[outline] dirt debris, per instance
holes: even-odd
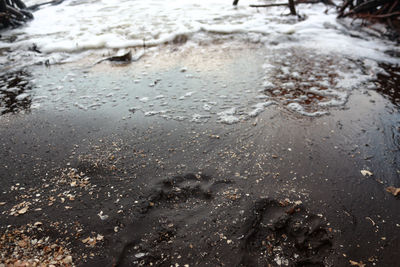
[[[362,262],[363,261],[358,262],[351,260],[349,260],[350,265],[353,266],[364,267],[367,265]]]
[[[394,186],[390,186],[386,188],[386,191],[394,195],[394,196],[398,196],[400,193],[400,188],[392,187]]]
[[[371,171],[367,170],[362,170],[360,171],[363,176],[372,176],[373,174]]]
[[[4,266],[52,266],[50,265],[59,266],[75,266],[71,254],[70,250],[66,248],[67,245],[65,241],[54,240],[48,236],[46,237],[39,238],[42,224],[35,223],[34,225],[28,224],[18,228],[9,227],[0,235],[0,265],[4,263]]]

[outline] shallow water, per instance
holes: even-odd
[[[400,64],[400,59],[393,56],[399,48],[394,44],[361,31],[356,31],[357,25],[346,25],[347,21],[337,21],[335,10],[322,4],[297,6],[302,18],[283,16],[284,8],[255,9],[248,6],[249,2],[243,1],[237,8],[224,1],[155,1],[66,1],[59,5],[44,7],[35,13],[35,19],[23,27],[2,33],[0,44],[4,52],[0,59],[0,65],[7,71],[18,71],[24,66],[35,64],[55,64],[80,61],[85,58],[88,67],[106,55],[118,54],[130,49],[139,57],[143,52],[148,59],[155,55],[206,49],[197,56],[206,53],[209,46],[218,42],[219,48],[259,46],[265,48],[265,54],[258,56],[263,60],[257,60],[257,64],[264,69],[264,76],[256,78],[258,84],[251,88],[243,88],[243,92],[236,92],[236,99],[253,98],[245,103],[235,105],[226,104],[226,110],[216,110],[221,122],[236,123],[249,117],[255,117],[266,107],[273,104],[282,104],[292,111],[308,116],[319,116],[328,114],[332,108],[343,108],[352,90],[361,87],[374,89],[377,75],[386,72],[378,65],[382,63],[393,65]],[[100,85],[94,88],[92,80],[85,80],[79,86],[87,84],[91,91],[91,96],[96,96],[97,101],[72,101],[82,109],[95,108],[111,98],[110,93],[105,93],[102,87],[113,87],[99,80]],[[192,117],[193,122],[206,122],[210,117],[210,113],[215,101],[205,95],[198,99],[203,105]],[[145,110],[146,115],[165,115],[169,110]],[[18,92],[9,99],[28,99],[25,92]],[[43,99],[40,90],[33,90],[29,98]],[[223,81],[220,98],[231,94]],[[183,95],[174,95],[179,101],[188,97],[189,90]],[[189,118],[179,113],[171,116],[179,119]],[[143,78],[136,74],[137,78],[131,77],[136,84]],[[2,108],[8,110],[4,101],[8,93],[4,93]],[[8,86],[2,85],[2,93],[11,90]],[[166,103],[161,96],[156,102],[162,105]],[[60,92],[63,88],[53,88],[47,89]],[[83,92],[78,88],[68,88],[69,91],[77,90]],[[192,75],[194,79],[196,74],[188,72],[184,75]],[[34,52],[33,46],[37,48],[42,53]],[[33,101],[33,108],[41,103]],[[143,79],[148,84],[156,82]],[[229,101],[236,102],[230,96]],[[59,96],[56,101],[65,96]]]
[[[243,88],[243,92],[235,92],[236,98],[228,97],[216,112],[221,122],[236,123],[249,117],[255,117],[266,107],[273,104],[285,105],[288,109],[306,116],[320,116],[328,114],[332,108],[344,108],[351,91],[355,88],[375,89],[377,76],[386,72],[379,65],[383,63],[393,66],[400,63],[400,59],[394,56],[399,49],[394,43],[375,37],[371,33],[382,34],[369,29],[369,35],[358,28],[357,22],[350,26],[346,20],[337,21],[334,9],[321,4],[297,6],[302,18],[284,16],[285,8],[254,9],[248,6],[249,2],[242,0],[237,8],[224,1],[151,1],[67,1],[55,6],[45,6],[35,13],[35,19],[22,28],[4,32],[0,41],[0,46],[4,52],[0,59],[0,64],[7,72],[18,71],[23,67],[39,64],[49,65],[86,60],[87,67],[107,55],[114,55],[131,49],[138,58],[144,53],[148,59],[156,55],[205,49],[197,55],[207,54],[207,47],[217,43],[220,49],[232,47],[265,47],[265,52],[256,63],[264,69],[264,76],[256,78],[256,85],[251,88]],[[93,86],[93,80],[85,80],[77,87],[89,85],[92,97],[96,96],[95,102],[72,100],[77,106],[86,109],[100,106],[111,98],[111,92],[105,93],[102,87],[113,87],[100,80],[100,86]],[[197,100],[203,104],[192,117],[193,122],[208,122],[214,101],[205,95]],[[22,99],[26,102],[28,98],[24,90],[6,98],[9,86],[2,85],[3,101],[2,108],[11,111],[5,103],[11,99]],[[144,110],[146,115],[165,115],[169,110]],[[225,82],[221,82],[221,98],[231,94]],[[30,99],[35,95],[37,101],[46,97],[40,90],[33,90]],[[191,97],[190,90],[184,94],[170,93],[179,100]],[[178,113],[170,116],[179,119],[189,119],[186,115]],[[238,102],[237,98],[252,99],[236,105],[225,102]],[[166,105],[161,96],[155,92],[159,97],[155,104]],[[132,77],[134,83],[138,83],[144,76],[135,74],[138,78]],[[152,77],[155,81],[144,80],[151,88],[151,83],[157,83],[157,77]],[[62,88],[53,88],[48,88],[59,95]],[[54,101],[65,100],[65,96],[58,96]],[[85,91],[78,88],[68,88],[69,91]],[[60,77],[60,82],[67,80],[72,77]],[[41,103],[33,101],[33,108]],[[28,5],[40,2],[31,0]],[[191,75],[196,78],[190,71],[184,75]],[[226,110],[218,110],[225,106]]]

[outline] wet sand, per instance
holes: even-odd
[[[159,115],[149,116],[133,108],[132,101],[145,95],[151,83],[166,95],[170,93],[169,85],[183,84],[190,91],[200,92],[205,84],[207,97],[223,92],[228,93],[258,86],[263,75],[259,57],[263,49],[225,50],[220,48],[207,51],[207,58],[193,51],[155,55],[126,66],[97,65],[89,68],[86,62],[70,65],[31,68],[31,75],[45,88],[50,83],[56,84],[70,72],[85,78],[89,84],[101,87],[109,80],[120,79],[134,83],[135,75],[143,77],[138,91],[130,92],[128,83],[119,90],[127,96],[87,111],[72,104],[80,98],[66,94],[66,85],[29,112],[2,115],[0,128],[2,193],[0,197],[1,253],[3,260],[18,258],[11,253],[17,251],[21,259],[34,258],[70,262],[69,254],[75,265],[93,266],[349,266],[351,261],[361,266],[396,266],[400,242],[399,237],[400,227],[399,200],[384,189],[390,186],[399,187],[399,113],[393,97],[362,88],[353,90],[344,108],[331,108],[329,116],[307,117],[296,113],[279,104],[268,107],[260,115],[229,125],[220,123],[213,115],[204,123],[166,119]],[[198,102],[182,101],[182,110],[196,109]],[[205,69],[210,70],[215,76],[203,74]],[[76,78],[69,83],[82,83]],[[64,100],[52,101],[62,95]],[[220,80],[228,86],[221,88]],[[37,244],[35,240],[42,240],[43,245]]]

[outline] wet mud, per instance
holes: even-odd
[[[222,124],[217,117],[217,106],[207,122],[199,123],[189,120],[175,120],[161,115],[146,116],[145,112],[131,112],[131,107],[141,102],[142,109],[157,108],[158,103],[139,101],[154,89],[175,101],[188,113],[203,107],[202,96],[196,97],[204,86],[201,71],[195,73],[197,78],[190,78],[187,70],[183,71],[182,60],[176,60],[175,72],[153,75],[165,61],[147,69],[144,76],[138,64],[133,66],[143,78],[145,85],[117,89],[119,98],[86,110],[70,102],[86,101],[91,90],[83,86],[76,69],[60,67],[48,69],[50,81],[36,81],[50,87],[48,97],[39,101],[34,93],[32,105],[41,104],[27,112],[7,113],[0,117],[0,149],[2,187],[0,197],[0,252],[2,263],[21,262],[86,266],[350,266],[351,262],[360,266],[396,266],[400,242],[398,235],[400,230],[399,197],[385,190],[390,186],[399,187],[399,125],[398,106],[380,90],[361,88],[351,91],[345,106],[339,108],[331,107],[328,115],[313,117],[304,116],[278,103],[267,108],[254,117],[244,117],[236,124]],[[222,53],[226,64],[219,72],[224,78],[235,77],[225,84],[234,91],[244,88],[235,62],[240,61],[239,54]],[[103,67],[119,77],[130,79],[127,69],[98,65],[94,71],[81,71],[91,82],[104,80]],[[260,64],[249,64],[241,74],[252,78],[249,84],[256,86],[263,92],[262,84],[265,71]],[[206,96],[229,93],[229,89],[208,84]],[[181,79],[196,93],[181,100]],[[67,77],[64,88],[55,89],[59,77]],[[197,59],[196,66],[209,66],[200,63],[205,59],[188,56],[185,60]],[[66,84],[82,90],[77,98]],[[216,98],[226,109],[230,102]],[[31,90],[42,95],[40,86]],[[108,94],[105,88],[99,98]],[[150,82],[162,77],[155,85]],[[210,80],[219,82],[220,76]],[[169,91],[169,84],[177,91]],[[56,99],[62,95],[70,98]]]

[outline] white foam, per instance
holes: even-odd
[[[174,116],[173,119],[179,121],[183,121],[187,119],[186,117],[182,116]]]
[[[27,93],[24,93],[17,95],[15,99],[18,101],[22,101],[30,97],[31,96]]]
[[[194,114],[192,116],[191,122],[200,123],[204,123],[208,122],[211,117],[210,115]]]
[[[42,95],[40,96],[35,96],[33,97],[33,101],[39,103],[49,98],[48,96]]]
[[[74,103],[74,106],[78,107],[78,108],[86,111],[89,109],[87,107],[79,103]]]
[[[203,109],[206,111],[210,111],[211,110],[211,106],[209,104],[205,103],[203,106]]]
[[[230,125],[233,124],[237,123],[241,120],[237,117],[232,115],[220,115],[219,117],[219,121],[222,123]]]
[[[193,95],[195,93],[193,92],[189,92],[185,94],[185,97],[189,97]]]
[[[325,111],[321,111],[309,112],[305,111],[304,107],[297,103],[291,103],[286,106],[291,110],[303,115],[311,117],[316,117],[329,114],[329,112]]]
[[[230,108],[218,113],[218,119],[221,123],[228,124],[234,124],[239,122],[240,120],[240,118],[236,116],[235,117],[236,112],[236,108],[235,107],[231,107],[233,108]]]
[[[164,1],[152,0],[143,1],[115,0],[108,1],[65,1],[58,5],[48,6],[35,12],[35,19],[23,27],[4,33],[5,37],[16,35],[17,39],[12,43],[0,42],[0,48],[22,49],[26,51],[35,43],[44,54],[29,52],[22,57],[38,57],[43,61],[47,59],[56,62],[71,57],[70,53],[99,49],[123,49],[131,47],[156,46],[173,41],[177,42],[189,40],[196,43],[208,43],[216,39],[230,39],[234,38],[257,42],[264,42],[269,48],[272,42],[277,48],[306,47],[325,54],[345,55],[354,58],[361,58],[396,63],[400,61],[385,54],[385,50],[400,50],[394,43],[360,32],[355,36],[348,20],[337,20],[335,8],[328,9],[322,4],[302,4],[297,6],[298,11],[307,19],[299,20],[294,17],[282,17],[283,7],[260,9],[251,8],[246,1],[240,2],[238,8],[232,8],[231,3],[224,0],[205,0],[201,1],[191,0]],[[283,74],[290,75],[288,68],[282,65]],[[28,5],[37,0],[27,0]],[[267,62],[263,68],[269,67]],[[183,71],[188,70],[184,66]]]
[[[12,87],[5,90],[5,91],[10,93],[17,94],[20,90],[20,89],[16,87]]]
[[[159,112],[157,111],[148,111],[143,114],[146,116],[153,116],[159,114]]]
[[[265,110],[265,108],[271,105],[276,104],[274,101],[268,101],[266,102],[258,103],[254,105],[253,106],[254,109],[250,112],[247,114],[251,117],[255,117],[257,116]]]

